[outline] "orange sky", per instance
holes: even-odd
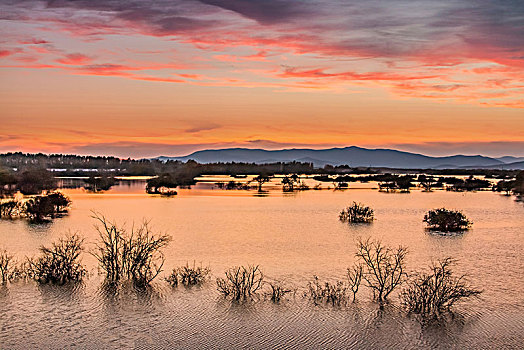
[[[182,155],[198,149],[236,146],[266,148],[347,146],[390,147],[436,155],[457,153],[524,156],[524,20],[524,5],[517,1],[457,1],[402,0],[362,2],[326,0],[294,1],[273,0],[137,1],[14,1],[0,0],[0,30],[4,34],[0,41],[0,151],[61,152],[131,156]]]

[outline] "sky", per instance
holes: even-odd
[[[0,0],[0,152],[12,151],[106,155],[137,158],[164,155],[184,155],[199,149],[238,147],[274,149],[357,146],[375,148],[391,148],[433,155],[468,154],[524,156],[524,1],[520,0],[359,0],[49,0]]]

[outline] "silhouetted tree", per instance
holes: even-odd
[[[104,175],[100,176],[94,176],[92,175],[87,179],[83,181],[86,183],[85,189],[89,191],[94,192],[106,191],[110,189],[115,184],[115,180],[114,177],[109,177]]]
[[[373,241],[369,240],[359,240],[357,244],[357,251],[356,256],[362,261],[364,269],[362,277],[367,283],[368,287],[372,289],[374,299],[381,303],[385,302],[393,290],[403,282],[405,276],[404,269],[404,261],[407,253],[407,249],[401,246],[394,250],[385,246],[379,241]]]
[[[43,222],[52,219],[61,214],[66,213],[71,203],[71,200],[60,192],[54,192],[47,195],[36,196],[27,200],[24,204],[23,212],[31,221],[38,222]]]
[[[30,169],[21,172],[18,176],[17,182],[17,186],[20,192],[25,195],[31,195],[40,194],[45,191],[53,190],[57,188],[57,182],[52,173],[44,169]]]
[[[0,167],[0,198],[12,195],[16,190],[17,179],[16,178],[13,172],[6,169]]]
[[[271,176],[268,174],[261,174],[259,175],[252,180],[256,182],[257,182],[258,191],[261,192],[262,190],[262,186],[263,184],[271,181]]]
[[[295,188],[295,186],[299,184],[299,177],[297,174],[293,174],[284,177],[281,182],[283,185],[283,191],[286,192],[293,192]]]
[[[513,191],[518,195],[523,195],[524,193],[524,171],[522,171],[517,174],[516,179],[514,185]]]

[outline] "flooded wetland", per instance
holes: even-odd
[[[56,348],[63,347],[94,348],[358,348],[370,349],[383,348],[517,348],[522,344],[524,324],[524,298],[522,292],[524,233],[524,205],[511,197],[492,192],[412,191],[408,193],[388,193],[376,191],[371,184],[351,184],[348,190],[327,190],[286,193],[273,188],[259,196],[256,191],[225,191],[201,182],[191,189],[183,189],[174,197],[145,194],[143,180],[122,181],[105,193],[95,194],[79,189],[63,189],[73,203],[68,215],[45,224],[30,224],[24,220],[0,220],[0,243],[19,260],[38,254],[39,246],[48,245],[68,232],[77,233],[85,239],[85,250],[80,258],[89,272],[81,284],[60,286],[44,285],[21,281],[0,287],[0,348]],[[402,308],[398,295],[403,286],[394,291],[382,309],[373,301],[370,290],[362,283],[355,301],[340,305],[313,302],[304,295],[315,275],[322,281],[345,280],[346,270],[356,262],[357,241],[368,238],[376,239],[393,248],[401,245],[407,248],[405,270],[408,274],[428,268],[432,262],[448,257],[456,259],[455,272],[467,275],[468,282],[483,291],[480,296],[455,305],[453,314],[436,321],[426,321]],[[94,211],[128,228],[149,219],[153,231],[170,235],[172,239],[164,250],[165,261],[162,272],[149,288],[141,289],[130,286],[113,293],[102,287],[103,277],[92,253],[99,238],[95,228]],[[225,298],[217,291],[216,278],[223,276],[228,267],[258,265],[267,281],[278,281],[291,290],[279,303],[273,303],[266,294],[266,287],[251,300],[238,303]],[[441,235],[427,231],[422,220],[428,210],[441,207],[460,209],[473,223],[471,229],[463,233]],[[173,268],[187,264],[210,268],[210,275],[202,285],[190,287],[169,285],[165,280]],[[375,220],[370,224],[349,225],[338,219],[339,212],[354,201],[364,203],[374,209]]]

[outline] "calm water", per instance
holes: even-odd
[[[93,209],[118,222],[130,224],[150,218],[155,229],[170,234],[174,239],[166,250],[166,270],[189,262],[208,266],[212,269],[213,279],[199,288],[171,288],[159,278],[152,291],[139,292],[128,289],[116,296],[103,292],[94,259],[85,253],[82,260],[89,268],[91,277],[82,285],[75,287],[39,287],[32,283],[19,282],[0,289],[0,348],[122,348],[379,348],[519,348],[524,340],[523,250],[524,246],[524,205],[509,197],[490,192],[464,193],[442,192],[383,193],[370,189],[308,191],[287,195],[275,190],[263,196],[253,196],[254,192],[217,190],[203,184],[192,190],[181,190],[178,196],[169,198],[145,195],[141,181],[125,181],[105,194],[88,194],[79,189],[64,190],[74,202],[70,214],[47,225],[30,225],[23,221],[0,221],[0,244],[21,259],[36,253],[40,245],[49,243],[68,231],[78,232],[86,238],[88,250],[92,248],[97,236],[91,216]],[[457,272],[467,273],[471,282],[484,290],[482,298],[458,306],[456,316],[440,324],[422,325],[417,319],[402,312],[396,294],[385,310],[379,311],[366,292],[357,296],[358,302],[347,307],[314,306],[301,296],[313,274],[324,280],[344,279],[345,270],[354,262],[355,243],[358,237],[374,237],[391,246],[406,245],[409,249],[406,269],[413,271],[428,265],[434,259],[450,256],[458,259]],[[214,279],[231,265],[259,264],[267,278],[282,280],[297,290],[296,295],[278,306],[263,298],[255,302],[239,305],[224,301],[215,289]],[[435,236],[425,233],[422,218],[427,210],[441,206],[460,209],[474,222],[473,228],[463,235],[450,237]],[[351,227],[338,221],[338,212],[353,201],[358,201],[374,207],[377,220],[371,225]],[[358,184],[363,188],[373,184]]]

